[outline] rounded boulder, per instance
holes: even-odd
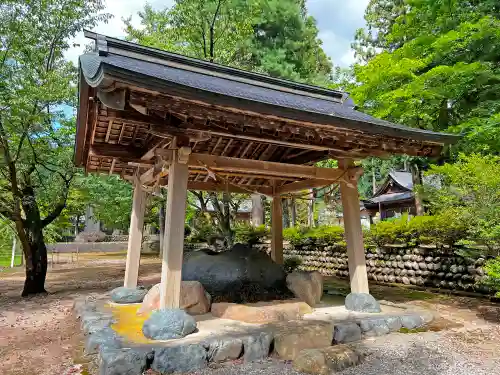
[[[114,289],[110,293],[111,300],[115,303],[122,304],[141,303],[149,290],[140,287],[136,288],[119,287]]]
[[[345,300],[345,306],[347,310],[360,312],[373,313],[377,313],[381,312],[380,304],[376,300],[373,296],[367,293],[350,293]]]
[[[195,319],[183,310],[179,309],[163,309],[154,311],[144,323],[142,329],[144,336],[150,339],[158,340],[179,339],[195,331],[197,326]]]

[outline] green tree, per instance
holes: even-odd
[[[239,60],[243,58],[240,53],[242,44],[252,35],[251,23],[253,11],[252,2],[246,3],[236,0],[176,0],[173,7],[155,11],[150,5],[146,5],[143,11],[138,14],[141,20],[142,28],[134,28],[131,23],[131,17],[124,20],[126,27],[127,39],[141,44],[227,65],[238,65]]]
[[[0,40],[2,44],[0,51],[0,172],[3,178],[0,183],[0,214],[14,223],[26,260],[26,277],[22,296],[45,292],[44,286],[47,267],[47,252],[42,231],[59,216],[65,206],[70,184],[73,178],[72,149],[74,133],[74,122],[66,119],[61,108],[65,105],[74,106],[76,99],[76,68],[64,59],[62,54],[70,47],[69,40],[85,27],[93,27],[97,22],[107,19],[107,15],[99,15],[104,6],[100,0],[5,0],[0,6]]]
[[[260,12],[252,19],[253,35],[245,42],[243,56],[249,56],[248,60],[243,59],[241,63],[244,68],[277,77],[316,84],[325,85],[330,81],[332,70],[332,63],[322,48],[322,43],[318,36],[318,31],[315,19],[307,14],[304,0],[267,0],[255,2]]]
[[[355,101],[366,111],[378,117],[423,129],[463,133],[465,137],[458,148],[467,152],[500,153],[499,111],[500,107],[500,73],[498,65],[500,51],[497,47],[500,42],[500,22],[497,2],[485,0],[473,2],[458,0],[445,1],[419,0],[405,0],[404,11],[394,19],[382,12],[377,15],[391,23],[391,27],[382,29],[384,43],[379,46],[381,52],[364,65],[356,65],[355,72],[358,85],[352,90]]]
[[[356,57],[362,62],[366,62],[376,56],[379,50],[391,51],[399,47],[401,43],[388,38],[397,19],[406,13],[406,0],[370,0],[365,13],[366,29],[361,28],[356,31],[354,43],[351,45],[355,52]]]
[[[469,237],[473,240],[488,247],[492,253],[497,251],[500,244],[500,156],[483,156],[476,154],[466,156],[462,154],[457,162],[453,164],[445,164],[441,166],[432,166],[427,173],[435,178],[440,175],[441,183],[436,181],[423,187],[423,193],[429,206],[431,213],[454,212],[454,215],[460,217],[462,222],[467,224]]]

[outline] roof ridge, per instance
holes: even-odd
[[[215,72],[225,74],[229,74],[233,77],[237,77],[254,80],[258,83],[270,84],[280,86],[291,89],[300,90],[304,93],[314,94],[323,96],[327,99],[340,103],[347,101],[349,97],[349,93],[313,85],[270,76],[260,73],[253,72],[195,58],[176,53],[155,48],[141,45],[90,31],[85,29],[83,34],[87,38],[96,40],[102,49],[102,44],[106,44],[106,54],[110,46],[125,51],[135,52],[144,55],[158,58],[176,63],[181,63],[187,66],[201,69],[205,69],[209,72]],[[115,51],[111,51],[112,54],[120,54]]]

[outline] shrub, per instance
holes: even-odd
[[[446,245],[451,246],[460,240],[467,237],[467,222],[461,212],[452,209],[441,212],[439,215],[435,215],[434,228],[433,234],[435,239],[435,244],[439,246]]]
[[[332,225],[334,226],[322,226],[315,228],[313,228],[304,234],[307,237],[312,238],[320,242],[336,243],[343,241],[344,237],[344,228],[340,226]]]
[[[406,243],[411,240],[411,233],[409,229],[408,220],[408,215],[402,215],[401,217],[385,221],[382,221],[374,225],[370,229],[369,236],[369,240],[380,246],[388,244],[397,244]]]
[[[500,257],[488,260],[485,266],[486,275],[488,276],[487,283],[490,286],[496,291],[496,296],[500,298]]]
[[[269,234],[269,230],[263,225],[255,227],[247,224],[240,224],[234,227],[235,242],[246,243],[252,245],[263,242],[263,241]]]
[[[293,245],[296,245],[301,243],[305,240],[305,236],[304,235],[308,229],[309,228],[293,227],[290,228],[285,228],[283,231],[283,239],[289,242]]]
[[[209,238],[217,234],[214,226],[208,223],[198,227],[192,228],[191,233],[187,238],[186,241],[190,243],[201,243],[208,242]]]

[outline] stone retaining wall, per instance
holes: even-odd
[[[485,280],[485,272],[483,268],[486,261],[485,257],[469,258],[456,255],[452,249],[441,250],[434,247],[420,247],[412,248],[404,246],[394,245],[377,249],[367,249],[366,254],[366,264],[369,279],[381,283],[397,283],[409,285],[424,286],[453,290],[459,290],[487,294],[491,292],[489,287],[483,284]],[[334,276],[346,279],[349,275],[348,266],[348,258],[345,249],[337,245],[309,244],[311,245],[295,245],[284,249],[284,257],[297,257],[303,261],[299,269],[310,271],[317,270],[326,276]]]

